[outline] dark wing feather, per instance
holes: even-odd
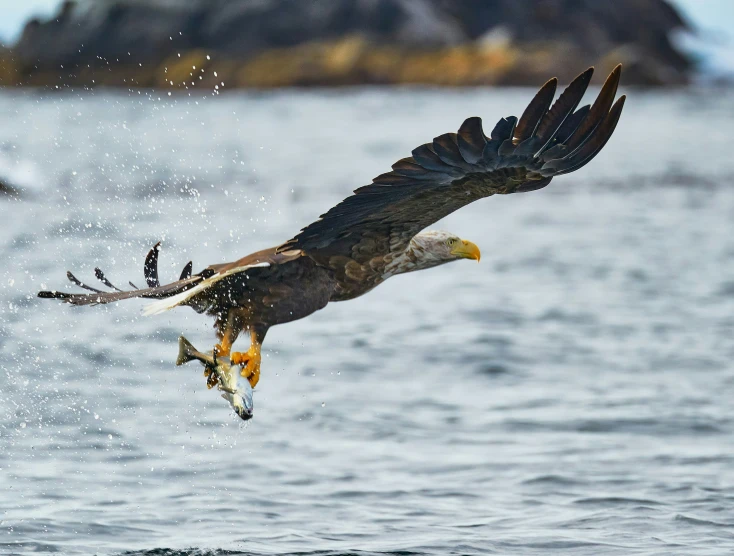
[[[574,113],[587,88],[593,74],[593,68],[590,68],[578,76],[563,92],[547,113],[543,117],[539,123],[536,132],[537,137],[546,142],[552,141],[557,132],[567,119],[570,116]]]
[[[360,188],[278,249],[279,253],[291,249],[301,249],[316,260],[328,261],[330,257],[346,256],[360,263],[373,262],[381,256],[402,251],[416,233],[465,205],[490,195],[532,191],[547,186],[554,176],[574,171],[590,161],[601,149],[614,131],[624,103],[623,97],[612,107],[621,72],[618,66],[610,75],[592,107],[576,109],[590,81],[592,68],[578,76],[551,106],[556,86],[555,80],[548,81],[534,98],[519,120],[515,117],[501,118],[487,139],[483,131],[480,118],[468,118],[456,134],[445,134],[415,149],[412,156],[398,161],[392,171],[377,177],[372,184]]]
[[[581,147],[565,158],[558,160],[554,160],[544,165],[541,172],[546,173],[551,172],[555,175],[560,175],[572,172],[582,167],[590,161],[604,146],[611,136],[619,120],[626,98],[624,95],[618,99],[600,125],[596,127],[586,142]]]
[[[463,172],[443,162],[433,149],[432,144],[425,144],[418,147],[412,151],[412,161],[424,169],[438,172],[444,174],[449,174],[454,177],[463,176]]]
[[[457,142],[462,158],[467,162],[471,164],[475,164],[481,160],[487,141],[487,137],[483,134],[482,121],[480,117],[469,117],[462,125],[459,130],[457,137]]]
[[[518,144],[526,140],[535,135],[539,124],[548,111],[554,98],[557,85],[557,78],[552,78],[542,87],[520,117],[514,132],[515,143]]]
[[[150,288],[154,288],[160,286],[158,275],[158,257],[160,246],[160,242],[157,242],[149,252],[145,259],[144,268],[144,275],[147,283]]]
[[[96,278],[102,282],[106,286],[111,289],[121,292],[123,291],[115,286],[108,280],[103,272],[100,268],[95,268],[95,274]]]
[[[576,131],[581,123],[586,117],[590,109],[590,105],[585,105],[572,114],[568,116],[564,122],[560,126],[552,140],[554,140],[556,144],[566,144],[568,140]]]
[[[192,274],[193,265],[193,261],[189,261],[185,266],[180,275],[179,280],[184,280],[190,278]]]
[[[458,145],[457,134],[451,133],[446,133],[434,139],[432,146],[434,151],[442,161],[448,165],[467,171],[472,171],[472,165],[464,160]]]
[[[614,101],[621,73],[621,66],[617,66],[608,77],[599,94],[592,106],[588,114],[572,137],[568,139],[568,147],[571,152],[581,146],[591,135],[607,116]]]
[[[94,292],[98,293],[102,293],[102,290],[97,289],[87,285],[83,283],[79,280],[69,271],[67,271],[67,279],[79,287]]]

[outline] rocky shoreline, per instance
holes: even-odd
[[[17,45],[0,53],[0,85],[60,88],[107,86],[134,88],[190,89],[253,88],[379,84],[418,84],[448,86],[500,85],[535,85],[553,74],[565,82],[589,65],[597,65],[601,76],[619,62],[624,63],[626,84],[655,85],[684,84],[691,79],[694,64],[673,46],[671,34],[689,27],[666,0],[620,0],[614,3],[589,0],[321,0],[302,2],[291,0],[212,0],[208,2],[101,0],[95,2],[66,2],[51,21],[29,21]]]

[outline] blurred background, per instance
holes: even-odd
[[[71,87],[100,85],[167,88],[212,87],[222,81],[229,87],[264,87],[378,84],[513,85],[535,84],[549,72],[570,80],[578,66],[597,64],[605,69],[621,61],[626,64],[627,84],[669,85],[686,83],[703,76],[716,77],[733,69],[729,25],[734,8],[727,0],[625,0],[613,3],[588,0],[540,0],[529,2],[506,0],[327,0],[304,2],[289,0],[144,0],[82,0],[74,1],[36,0],[22,3],[6,2],[0,30],[8,48],[2,53],[0,83]]]
[[[734,234],[734,94],[732,90],[734,4],[727,0],[436,0],[48,1],[0,2],[0,259],[0,552],[86,554],[589,554],[727,555],[734,547]],[[562,86],[592,63],[598,68],[585,102],[591,102],[609,69],[624,62],[621,91],[629,97],[615,135],[592,163],[534,193],[486,198],[435,224],[480,245],[482,264],[458,263],[392,279],[365,296],[269,331],[252,421],[245,426],[206,384],[200,368],[173,366],[180,333],[204,350],[214,343],[211,322],[187,309],[143,319],[141,301],[77,309],[35,298],[39,289],[75,290],[63,275],[68,269],[89,284],[98,265],[117,286],[142,282],[144,254],[161,240],[161,280],[174,279],[189,259],[196,270],[280,243],[421,144],[479,115],[489,130],[500,117],[521,114],[539,86],[556,74]]]

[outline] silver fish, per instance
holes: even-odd
[[[205,368],[216,374],[218,381],[218,389],[223,392],[222,397],[230,403],[239,417],[246,421],[252,418],[254,409],[253,390],[249,382],[244,379],[244,387],[240,388],[238,384],[238,378],[240,374],[238,365],[232,365],[228,357],[216,357],[212,354],[200,352],[185,337],[179,336],[179,351],[176,363],[179,366],[194,360],[200,361]]]

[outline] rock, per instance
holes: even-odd
[[[604,71],[619,62],[627,62],[625,82],[648,84],[684,83],[689,79],[693,63],[670,42],[670,33],[687,25],[666,0],[469,0],[99,0],[75,3],[68,0],[50,21],[31,20],[14,48],[13,72],[3,72],[0,62],[0,83],[76,86],[106,85],[131,86],[208,86],[225,80],[231,86],[337,85],[367,83],[423,83],[456,85],[501,83],[534,85],[552,73],[567,80],[589,65],[599,63]],[[209,73],[217,70],[219,80]]]

